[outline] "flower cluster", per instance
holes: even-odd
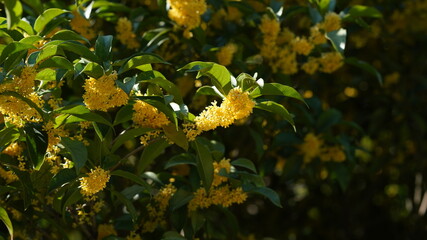
[[[87,174],[89,175],[86,177],[82,177],[80,180],[81,191],[82,195],[88,198],[92,197],[92,196],[105,188],[108,181],[109,181],[110,177],[109,171],[107,171],[99,167],[95,167],[95,169],[91,169],[91,172]]]
[[[84,17],[76,10],[72,11],[74,17],[71,19],[70,24],[71,28],[78,33],[84,37],[90,40],[96,38],[97,34],[93,28],[92,25],[93,25],[89,20]]]
[[[232,43],[230,43],[220,48],[216,55],[218,60],[218,63],[222,65],[227,66],[231,64],[232,62],[233,56],[234,54],[237,50],[237,45]]]
[[[252,112],[255,103],[249,96],[248,92],[243,92],[241,88],[236,87],[229,92],[219,107],[215,101],[197,116],[194,120],[194,124],[188,124],[184,125],[184,132],[186,132],[188,140],[194,140],[196,136],[205,131],[209,131],[214,129],[220,126],[223,127],[227,127],[234,123],[237,120],[243,119],[249,116]]]
[[[140,43],[138,42],[136,38],[136,34],[132,31],[132,23],[127,18],[123,17],[121,18],[119,18],[119,19],[116,26],[117,38],[119,41],[129,49],[136,49],[140,47]]]
[[[199,209],[207,208],[213,205],[228,207],[235,203],[240,204],[244,202],[247,198],[247,194],[239,187],[237,188],[233,188],[228,184],[220,185],[223,183],[227,183],[229,178],[219,175],[221,169],[224,169],[228,174],[231,169],[230,159],[223,159],[219,162],[214,162],[214,177],[213,182],[208,194],[204,188],[200,188],[196,190],[192,199],[189,203],[188,207],[189,211],[195,211]]]
[[[30,106],[24,101],[13,96],[5,95],[0,95],[0,113],[3,114],[5,122],[9,122],[19,127],[23,127],[27,122],[41,122],[42,120],[38,111]],[[34,91],[36,72],[35,68],[31,67],[24,67],[20,75],[18,76],[14,76],[13,80],[9,82],[5,82],[0,84],[0,93],[14,92],[25,98],[29,99],[39,107],[41,107],[44,103],[43,99]]]
[[[90,78],[85,81],[84,88],[85,92],[83,96],[84,102],[87,107],[92,110],[97,110],[105,112],[112,108],[124,105],[128,102],[129,96],[120,88],[116,86],[115,81],[117,78],[117,73],[114,72],[109,75],[104,75],[98,79]]]
[[[299,147],[300,153],[303,155],[304,163],[310,163],[314,158],[319,157],[321,161],[328,162],[326,161],[342,162],[346,160],[346,156],[341,146],[324,146],[324,141],[320,137],[313,134],[313,133],[309,133],[304,137],[304,141]]]
[[[158,193],[154,197],[154,204],[149,204],[147,207],[148,215],[149,219],[143,223],[143,227],[142,232],[153,232],[157,226],[166,224],[165,216],[166,210],[169,205],[169,201],[174,194],[178,189],[170,183],[160,189]]]
[[[171,8],[168,12],[169,18],[176,22],[180,26],[185,27],[184,33],[184,37],[191,38],[192,36],[191,30],[199,26],[201,22],[200,16],[207,10],[207,5],[205,0],[169,0],[169,5],[170,3]]]
[[[160,128],[165,125],[168,125],[170,122],[164,113],[158,111],[158,109],[147,103],[143,101],[139,100],[137,100],[133,106],[134,113],[133,114],[132,119],[135,125],[141,127],[156,128]]]

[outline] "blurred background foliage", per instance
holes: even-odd
[[[175,70],[192,61],[216,62],[226,66],[234,75],[243,72],[261,77],[266,83],[280,83],[295,87],[305,99],[307,106],[292,99],[275,96],[270,98],[285,105],[294,117],[296,133],[288,121],[274,115],[255,109],[255,116],[238,123],[232,128],[219,129],[206,133],[206,137],[217,141],[225,156],[232,158],[241,157],[251,159],[268,187],[279,193],[282,209],[258,195],[250,195],[245,203],[230,208],[235,218],[216,208],[210,216],[211,223],[221,223],[226,215],[230,225],[210,225],[206,231],[214,234],[201,239],[421,239],[426,233],[427,192],[425,188],[426,105],[427,83],[426,76],[427,0],[375,0],[371,1],[297,0],[282,1],[270,0],[208,0],[206,10],[197,24],[181,24],[168,13],[171,3],[163,0],[65,1],[22,0],[22,16],[31,24],[45,9],[54,8],[71,10],[46,27],[72,29],[94,44],[97,35],[113,35],[113,59],[123,59],[135,53],[155,53],[172,65],[153,64],[155,68],[176,84],[191,111],[200,112],[214,98],[195,93],[206,79],[195,80],[195,75]],[[178,151],[174,147],[163,153],[149,169],[167,180],[173,172],[164,172],[164,163]],[[75,101],[75,96],[81,95],[84,77],[80,75],[79,80],[65,85],[62,94],[64,101]],[[339,26],[328,31],[325,25],[326,16],[332,12],[339,16]],[[18,33],[6,29],[3,21],[1,43],[6,46]],[[120,151],[130,151],[138,143],[135,139]],[[315,31],[328,38],[315,43]],[[309,71],[302,66],[311,61],[315,62]],[[1,225],[2,238],[7,238],[7,229]],[[81,18],[79,24],[73,25],[77,18]],[[328,52],[335,56],[328,59]],[[173,171],[189,171],[177,168]],[[2,0],[4,4],[14,1]]]

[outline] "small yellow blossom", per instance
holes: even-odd
[[[315,73],[318,69],[319,68],[319,64],[317,58],[311,57],[309,57],[308,61],[302,65],[301,69],[305,71],[306,73],[311,75]]]
[[[99,167],[95,167],[97,168],[91,170],[87,177],[82,177],[80,180],[81,192],[83,196],[88,197],[89,197],[104,189],[106,187],[106,183],[109,181],[110,177],[109,171],[107,171]]]
[[[134,113],[133,114],[132,119],[135,125],[142,127],[155,128],[161,128],[161,127],[169,124],[170,122],[164,113],[159,111],[158,109],[147,103],[143,101],[139,100],[137,100],[133,106]]]
[[[308,133],[305,137],[304,139],[304,143],[299,146],[300,153],[303,154],[304,158],[304,162],[306,163],[310,162],[313,158],[317,157],[321,153],[321,149],[323,144],[323,140],[319,139],[319,137],[318,137],[312,133]]]
[[[199,26],[201,22],[201,16],[207,9],[207,5],[205,0],[168,0],[171,8],[169,9],[168,14],[169,18],[174,21],[180,26],[185,28],[184,33],[184,37],[191,38],[192,36],[191,30]]]
[[[318,59],[320,66],[320,71],[327,73],[331,73],[339,69],[343,64],[343,58],[341,54],[337,52],[329,52],[327,53],[323,53],[321,57]]]
[[[341,162],[345,161],[346,157],[345,153],[344,152],[340,146],[331,146],[333,147],[328,147],[324,149],[320,155],[320,159],[323,161],[328,161]]]
[[[223,159],[219,162],[215,162],[213,163],[214,169],[214,176],[212,184],[213,187],[217,186],[224,182],[228,181],[228,178],[220,175],[219,174],[221,170],[221,169],[225,169],[226,172],[229,173],[231,169],[230,159]]]
[[[71,19],[70,24],[70,25],[72,29],[80,34],[84,37],[90,40],[95,38],[96,36],[96,34],[92,27],[92,23],[88,20],[82,16],[80,14],[77,10],[75,10],[72,12],[74,17]]]
[[[330,12],[326,14],[323,21],[319,24],[319,28],[324,30],[325,32],[329,32],[339,30],[341,27],[341,19],[339,15],[334,12]]]
[[[227,185],[216,188],[212,188],[208,194],[204,188],[200,188],[194,193],[194,197],[189,203],[188,208],[190,212],[198,209],[202,209],[207,208],[213,205],[216,205],[224,207],[228,207],[235,203],[240,204],[244,202],[247,198],[247,195],[240,187],[233,189],[228,185]]]
[[[136,49],[140,47],[140,43],[138,42],[136,38],[136,34],[132,31],[132,24],[127,18],[123,17],[121,18],[119,18],[119,19],[116,26],[117,38],[119,41],[129,49]]]
[[[294,51],[298,54],[301,54],[306,56],[310,54],[310,53],[314,47],[312,43],[310,43],[306,38],[302,38],[298,37],[294,39],[293,39],[291,43]]]
[[[141,236],[134,231],[129,232],[131,233],[126,237],[126,240],[142,240]]]
[[[324,33],[321,32],[318,26],[314,26],[310,28],[310,35],[309,39],[314,45],[318,45],[323,44],[327,42],[327,40]]]
[[[12,171],[10,170],[6,170],[1,167],[0,168],[0,177],[2,177],[6,182],[8,184],[10,183],[18,180],[18,176]]]
[[[83,96],[84,102],[87,107],[92,110],[97,110],[106,112],[111,108],[121,106],[127,103],[129,98],[127,94],[120,88],[116,86],[115,81],[117,78],[117,74],[118,73],[114,72],[109,75],[104,75],[98,79],[92,78],[92,77],[86,80],[84,86],[85,92]]]
[[[12,143],[2,151],[2,153],[8,155],[12,157],[17,157],[21,155],[23,151],[23,147],[18,143],[16,142],[14,142]]]
[[[237,50],[237,45],[232,43],[230,43],[220,48],[216,55],[218,60],[218,63],[222,65],[227,66],[231,64],[232,62],[233,56],[234,54]]]

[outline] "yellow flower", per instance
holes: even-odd
[[[149,219],[143,223],[143,227],[142,232],[153,232],[157,226],[166,224],[165,218],[165,214],[170,200],[174,194],[178,190],[170,183],[159,190],[159,191],[154,197],[154,204],[148,204],[147,208]]]
[[[82,16],[80,14],[77,10],[75,10],[72,12],[74,16],[71,20],[70,23],[71,28],[75,31],[82,35],[84,37],[90,40],[95,38],[96,36],[96,34],[92,27],[92,23],[88,20]]]
[[[169,18],[174,21],[180,26],[185,28],[184,37],[191,38],[192,36],[191,30],[199,26],[201,22],[201,16],[207,9],[207,5],[205,0],[168,0],[171,7],[168,13]]]
[[[341,54],[337,52],[330,52],[326,53],[322,53],[322,56],[318,60],[320,64],[320,71],[327,73],[331,73],[335,71],[340,68],[343,64],[343,58]]]
[[[16,176],[14,172],[10,170],[6,170],[1,167],[0,168],[0,177],[2,177],[6,182],[8,184],[10,183],[18,180],[18,176],[17,175]]]
[[[100,240],[101,240],[106,237],[111,236],[109,235],[117,236],[117,233],[112,224],[100,224],[98,227],[98,235],[97,239]]]
[[[303,38],[297,37],[291,42],[293,49],[297,54],[301,54],[306,56],[310,54],[310,53],[314,47],[305,37]]]
[[[213,163],[214,169],[214,176],[212,184],[213,187],[217,186],[224,182],[228,181],[228,178],[220,175],[219,174],[221,170],[221,169],[225,169],[226,173],[229,173],[231,169],[230,159],[223,159],[219,162],[215,162]]]
[[[323,144],[323,140],[319,139],[317,136],[312,133],[308,133],[305,137],[304,139],[304,143],[299,146],[300,153],[303,154],[304,158],[304,162],[306,163],[310,162],[313,158],[318,157],[321,152],[321,148]]]
[[[315,73],[318,69],[319,68],[319,64],[317,58],[310,57],[307,62],[302,65],[301,69],[305,71],[306,73],[311,75]]]
[[[266,15],[264,15],[261,20],[261,23],[259,27],[260,30],[263,35],[263,43],[260,49],[261,51],[261,55],[266,58],[271,58],[276,55],[276,43],[278,36],[280,32],[280,23],[275,19],[271,19]]]
[[[319,24],[319,28],[324,30],[325,32],[329,32],[339,30],[341,27],[341,19],[339,15],[334,12],[330,12],[326,14],[323,21]]]
[[[6,154],[13,157],[17,157],[21,155],[23,151],[23,147],[18,144],[20,143],[14,142],[12,143],[1,152],[4,154]]]
[[[344,152],[340,146],[334,146],[332,147],[328,147],[323,150],[320,156],[320,159],[323,161],[328,161],[341,162],[345,161],[346,157],[345,153]]]
[[[225,111],[229,113],[235,120],[239,120],[248,117],[252,112],[254,105],[255,107],[255,103],[251,98],[250,100],[249,93],[247,92],[243,92],[241,88],[236,87],[236,88],[230,90],[225,99],[221,104],[221,108],[225,109]]]
[[[142,127],[155,128],[160,128],[165,125],[168,125],[170,122],[166,116],[163,112],[159,112],[158,109],[147,103],[143,101],[139,100],[137,100],[134,105],[133,107],[134,113],[132,117],[132,119],[135,125]]]
[[[117,36],[120,42],[128,48],[131,49],[136,49],[140,47],[140,45],[136,38],[136,34],[132,32],[132,24],[127,18],[123,17],[121,18],[119,18],[119,19],[116,26]]]
[[[228,185],[227,185],[216,188],[212,188],[207,195],[205,188],[200,188],[194,193],[194,197],[190,201],[188,205],[189,212],[199,209],[203,209],[208,208],[213,205],[218,205],[224,207],[228,207],[235,203],[240,204],[244,202],[247,198],[247,195],[240,187],[233,189]]]
[[[236,44],[230,43],[220,48],[216,55],[218,60],[218,63],[222,65],[227,66],[231,64],[232,62],[233,56],[236,51],[237,51],[237,47]]]
[[[92,77],[86,80],[84,86],[85,92],[83,96],[84,102],[89,109],[93,110],[97,110],[106,112],[111,108],[121,106],[127,103],[129,98],[127,94],[120,88],[116,86],[115,81],[117,78],[117,73],[114,72],[109,75],[104,75],[98,79],[92,78]]]
[[[80,180],[80,184],[82,196],[89,197],[97,193],[105,188],[108,181],[109,181],[110,177],[109,171],[107,171],[99,167],[95,167],[97,168],[91,170],[87,177],[82,177]]]
[[[314,45],[318,45],[323,44],[327,42],[327,40],[324,34],[320,31],[319,26],[314,26],[310,28],[310,35],[309,39]]]

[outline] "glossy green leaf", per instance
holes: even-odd
[[[51,180],[48,190],[49,192],[66,184],[77,179],[77,175],[75,170],[71,169],[67,168],[69,169],[63,169],[58,172]]]
[[[25,21],[21,19],[16,26],[16,28],[21,30],[29,35],[33,35],[34,33],[33,27],[26,21]]]
[[[38,63],[43,60],[44,60],[53,56],[61,55],[63,56],[64,54],[61,48],[60,48],[56,45],[49,45],[51,46],[44,47],[40,52],[37,58],[36,63]]]
[[[147,182],[137,175],[134,174],[127,171],[120,170],[116,170],[112,172],[111,173],[112,176],[117,176],[125,178],[134,182],[140,185],[145,187],[146,190],[150,190],[151,188],[151,187]]]
[[[42,131],[40,126],[33,126],[31,125],[24,128],[25,135],[26,141],[26,146],[25,151],[27,152],[28,156],[29,157],[34,169],[39,170],[42,165],[43,164],[48,144],[48,137],[46,133]]]
[[[147,80],[143,80],[140,82],[143,82],[152,83],[157,85],[164,89],[167,92],[174,96],[174,100],[179,104],[183,104],[183,100],[179,90],[176,85],[169,81],[163,78],[158,77],[156,78]]]
[[[256,108],[260,109],[277,114],[278,115],[283,118],[291,124],[295,132],[296,130],[295,125],[293,119],[293,118],[284,106],[275,102],[271,101],[266,101],[262,102],[258,102],[255,107]]]
[[[37,14],[37,15],[42,13],[43,11],[43,5],[41,1],[42,0],[23,0],[21,1],[28,5],[34,10],[35,10],[35,14]]]
[[[120,74],[127,71],[138,67],[138,66],[155,63],[162,63],[166,64],[168,63],[158,56],[153,54],[143,54],[145,55],[136,56],[131,58],[122,66],[118,72]]]
[[[66,198],[65,202],[62,207],[62,215],[64,219],[66,215],[65,212],[65,211],[67,207],[72,205],[76,203],[82,199],[83,197],[81,193],[79,188],[76,188],[73,193]]]
[[[34,29],[37,33],[41,33],[44,29],[48,23],[56,17],[64,13],[70,12],[69,11],[61,9],[55,8],[51,8],[46,10],[36,19],[36,20],[34,24]]]
[[[333,46],[338,52],[343,53],[345,49],[346,45],[347,32],[344,28],[339,29],[339,30],[326,33],[326,38],[330,40]]]
[[[94,62],[89,62],[84,68],[82,72],[83,72],[89,76],[95,78],[95,79],[99,78],[104,75],[104,69],[98,64]]]
[[[68,40],[83,41],[89,44],[89,40],[80,35],[73,31],[64,29],[57,32],[51,37],[51,40]]]
[[[95,53],[101,60],[102,61],[109,61],[111,57],[111,55],[113,36],[109,35],[108,35],[104,36],[98,36],[98,37],[95,44]]]
[[[31,36],[30,36],[23,38],[20,40],[18,41],[21,43],[33,45],[35,43],[41,40],[43,40],[43,38],[39,36],[35,35]]]
[[[170,145],[166,139],[160,138],[162,139],[157,139],[151,143],[150,142],[148,146],[146,146],[137,165],[137,173],[140,174],[159,156],[162,154],[166,147]]]
[[[5,224],[11,238],[12,240],[13,238],[14,232],[12,223],[6,211],[3,207],[0,206],[0,220]]]
[[[124,195],[119,192],[112,190],[111,193],[115,196],[116,196],[118,200],[124,204],[127,210],[131,216],[133,222],[135,223],[137,219],[137,213],[135,208],[131,201],[124,196]]]
[[[129,129],[122,133],[115,139],[111,148],[111,152],[115,152],[122,144],[131,139],[134,139],[144,134],[153,130],[154,129],[146,128],[136,128],[132,129]]]
[[[4,128],[0,130],[0,152],[2,152],[6,146],[19,138],[19,132],[16,128],[12,127],[7,127],[9,128]]]
[[[99,62],[99,58],[87,47],[79,43],[75,42],[66,41],[56,40],[61,42],[59,43],[62,49],[72,52],[90,61],[95,62]]]
[[[213,163],[213,159],[208,147],[202,143],[200,139],[196,138],[194,142],[194,149],[196,150],[197,154],[197,168],[199,175],[202,180],[203,185],[207,193],[208,192],[209,192],[210,187],[212,184],[214,172]]]
[[[59,68],[60,69],[64,69],[73,70],[73,65],[70,61],[63,57],[58,56],[54,56],[50,58],[45,60],[41,63],[38,65],[38,69],[49,68],[55,69]],[[55,77],[56,79],[56,76]]]
[[[361,69],[369,73],[375,77],[376,77],[378,81],[380,84],[381,85],[383,84],[383,80],[381,75],[378,71],[378,70],[373,67],[373,66],[366,62],[353,57],[349,57],[351,58],[345,58],[345,63],[352,65]]]
[[[9,29],[13,29],[19,22],[21,18],[22,12],[23,14],[23,9],[22,5],[19,0],[3,0],[2,2],[4,3],[7,21],[7,28]]]
[[[94,112],[92,112],[84,106],[82,105],[70,105],[56,110],[55,112],[60,113],[64,113],[73,115],[82,119],[84,119],[88,121],[92,121],[104,124],[111,127],[111,123],[106,119],[100,115]]]
[[[187,153],[183,153],[174,156],[166,163],[164,168],[167,169],[178,165],[187,164],[197,166],[196,158],[191,154]]]
[[[196,211],[195,211],[190,214],[191,222],[192,227],[194,232],[196,232],[200,230],[205,223],[206,222],[206,218],[203,214]]]
[[[262,195],[267,198],[275,205],[281,208],[282,208],[279,195],[273,190],[269,188],[265,187],[257,187],[250,185],[243,185],[243,187],[242,187],[245,192],[256,193]]]
[[[121,107],[119,111],[117,113],[114,120],[113,125],[115,126],[122,123],[126,122],[132,119],[133,110],[133,106],[131,105],[126,105],[122,107]]]
[[[215,86],[203,86],[199,88],[198,88],[196,92],[196,95],[206,95],[210,96],[223,97],[223,96],[218,90]]]
[[[250,94],[251,98],[256,98],[263,95],[269,95],[284,96],[296,99],[306,103],[302,96],[293,88],[289,86],[283,85],[279,83],[265,83],[263,87],[259,86],[254,89]]]
[[[3,50],[0,57],[0,64],[4,62],[7,58],[12,57],[13,54],[16,53],[30,49],[37,49],[31,44],[29,44],[17,42],[13,42],[13,43],[8,44]]]
[[[345,15],[343,19],[346,20],[353,20],[356,18],[362,17],[377,18],[382,18],[382,14],[379,10],[374,7],[365,6],[361,5],[353,5],[348,12],[347,15]]]
[[[317,122],[317,127],[320,133],[324,131],[341,121],[342,117],[342,113],[335,109],[329,109],[321,114]]]
[[[127,77],[122,80],[124,81],[118,80],[115,81],[118,87],[120,87],[126,94],[130,94],[130,93],[134,87],[136,82],[136,78],[135,76],[133,77]]]
[[[189,146],[189,144],[186,136],[182,129],[176,127],[175,124],[171,123],[170,124],[162,127],[163,131],[169,140],[170,140],[174,143],[182,148],[187,151]]]
[[[61,138],[61,142],[69,153],[71,154],[72,160],[73,160],[75,169],[77,174],[79,173],[81,168],[84,167],[87,161],[88,157],[88,152],[86,147],[82,142],[68,138]]]
[[[187,204],[193,197],[193,193],[182,188],[179,188],[175,193],[170,200],[170,203],[169,207],[171,211],[174,211],[179,208]]]
[[[230,163],[234,166],[242,167],[250,170],[255,173],[257,172],[256,168],[254,164],[251,160],[244,158],[239,158],[235,160]]]

